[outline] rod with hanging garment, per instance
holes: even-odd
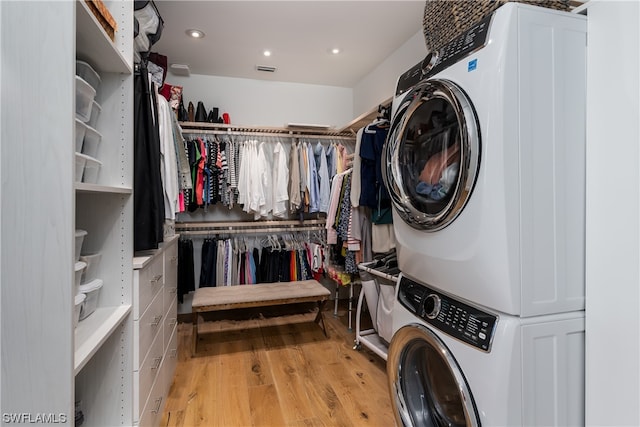
[[[227,135],[253,137],[269,137],[286,138],[315,139],[331,141],[332,140],[344,140],[353,141],[355,137],[351,136],[333,135],[309,134],[289,133],[270,132],[250,131],[234,131],[216,130],[204,129],[182,128],[182,135]]]
[[[278,220],[264,221],[234,222],[183,222],[175,224],[175,229],[177,233],[184,235],[202,235],[214,233],[223,234],[248,234],[271,233],[306,231],[321,231],[325,229],[326,223],[325,219],[317,219],[315,220],[291,221],[276,221]]]

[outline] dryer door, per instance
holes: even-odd
[[[449,225],[460,213],[468,201],[476,181],[480,160],[481,147],[478,120],[471,102],[463,90],[454,83],[443,79],[429,79],[420,83],[405,96],[395,115],[383,153],[383,177],[396,209],[405,222],[415,228],[428,231],[437,231]]]
[[[432,331],[422,325],[412,324],[403,327],[396,332],[389,347],[387,366],[388,377],[395,417],[398,425],[408,427],[479,426],[480,422],[470,389],[459,366],[447,347]]]

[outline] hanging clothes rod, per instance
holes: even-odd
[[[218,231],[223,232],[227,231],[252,229],[259,230],[269,228],[275,228],[282,229],[286,231],[295,231],[303,227],[313,226],[323,228],[326,223],[326,219],[313,219],[300,221],[296,220],[279,220],[257,221],[229,222],[177,222],[175,225],[175,231]]]
[[[284,233],[295,233],[309,231],[326,231],[324,226],[317,225],[315,226],[291,227],[277,227],[234,229],[226,229],[213,230],[209,229],[180,231],[178,234],[187,236],[190,235],[198,235],[203,236],[215,234],[221,235],[240,234],[261,234]]]
[[[258,137],[285,138],[311,139],[332,140],[346,140],[353,141],[356,136],[345,136],[323,135],[284,133],[251,132],[215,130],[203,129],[186,129],[182,128],[182,135],[206,135],[210,134],[217,135],[224,135],[245,136],[250,137],[254,136]]]

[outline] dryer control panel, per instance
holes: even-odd
[[[490,352],[492,340],[499,316],[490,314],[452,298],[447,295],[402,276],[399,285],[398,300],[403,306],[430,325],[455,338],[486,352]]]

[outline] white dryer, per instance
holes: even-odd
[[[393,201],[399,266],[403,274],[455,295],[501,312],[521,316],[557,313],[584,309],[585,229],[585,127],[586,21],[584,16],[518,3],[508,3],[444,48],[427,56],[422,65],[422,80],[395,98],[394,115],[383,155],[384,179]]]
[[[585,327],[584,312],[565,313],[526,318],[498,314],[454,298],[446,294],[403,277],[399,282],[393,316],[394,333],[388,353],[387,370],[392,403],[398,426],[453,426],[584,426],[584,363]]]

